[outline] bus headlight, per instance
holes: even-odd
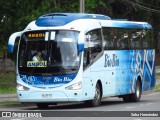
[[[29,89],[29,88],[24,86],[20,84],[17,84],[17,90],[24,91],[30,90]]]
[[[70,90],[76,90],[81,88],[82,86],[82,82],[78,82],[76,83],[65,88],[65,89]]]

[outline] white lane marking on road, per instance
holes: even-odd
[[[10,120],[24,120],[30,118],[28,117],[26,118],[14,118]]]
[[[155,103],[146,103],[148,104],[144,104],[147,105],[151,105]]]
[[[139,106],[129,106],[125,108],[127,109],[131,109],[137,107]],[[145,104],[140,104],[140,106],[151,105],[155,103],[147,103]]]
[[[24,118],[13,118],[15,119],[10,119],[13,120],[24,120]]]
[[[140,106],[144,106],[144,104],[140,104]]]
[[[129,106],[125,108],[130,109],[137,107],[135,106]]]
[[[106,110],[109,111],[116,111],[114,110]]]

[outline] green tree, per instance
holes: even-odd
[[[80,0],[0,0],[0,57],[2,52],[7,50],[7,45],[9,36],[13,33],[17,31],[21,31],[26,27],[28,23],[36,19],[41,15],[53,12],[74,12],[78,13],[79,11],[79,4]],[[110,16],[112,18],[121,19],[125,19],[137,21],[146,21],[152,24],[154,28],[159,28],[160,18],[160,1],[156,0],[85,0],[85,12],[87,13],[91,13],[102,14]],[[5,17],[1,23],[1,21],[4,16],[6,16]]]

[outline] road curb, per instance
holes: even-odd
[[[17,98],[17,94],[1,94],[0,96],[0,100],[2,98]]]
[[[16,94],[1,94],[0,97],[0,102],[18,102],[18,99]]]
[[[153,93],[160,92],[160,89],[155,89],[157,90],[152,90],[143,92],[142,95],[145,95]]]

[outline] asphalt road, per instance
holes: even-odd
[[[106,119],[106,117],[102,117],[105,116],[113,114],[112,117],[108,117],[107,116],[107,120],[152,120],[159,120],[160,118],[160,117],[136,117],[131,116],[129,117],[125,117],[125,112],[130,111],[129,114],[133,113],[133,114],[137,113],[138,114],[140,113],[136,111],[145,112],[152,111],[160,111],[160,92],[154,92],[148,94],[142,95],[141,101],[137,103],[124,103],[122,99],[118,98],[108,98],[104,99],[101,106],[97,107],[88,107],[81,103],[60,104],[56,106],[51,106],[47,109],[42,111],[43,110],[36,109],[38,108],[34,105],[6,105],[0,106],[0,111],[10,111],[15,112],[13,111],[23,112],[27,111],[28,112],[40,112],[47,114],[47,113],[52,116],[58,116],[54,118],[54,120],[87,120],[92,118],[94,120],[102,120]],[[0,118],[0,119],[5,120],[47,120],[45,119],[53,120],[52,117],[46,117],[48,118],[43,117],[43,113],[41,118]],[[72,116],[72,115],[76,117],[65,117],[68,116]],[[85,117],[85,116],[89,116],[90,117]],[[159,116],[160,116],[160,112],[159,112]],[[78,116],[77,114],[78,111]],[[115,113],[115,118],[114,116]]]

